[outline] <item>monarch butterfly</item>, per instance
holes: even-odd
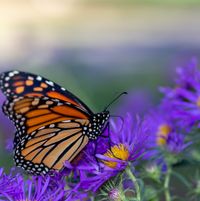
[[[29,173],[38,175],[42,174],[44,175],[51,170],[56,170],[58,171],[62,169],[66,160],[70,162],[77,156],[90,140],[96,140],[106,126],[110,115],[107,108],[102,112],[95,114],[79,99],[74,95],[62,87],[51,81],[40,76],[24,72],[14,71],[9,71],[0,74],[0,86],[7,99],[3,106],[3,111],[14,123],[16,128],[16,132],[14,140],[14,160],[17,166],[21,167]]]

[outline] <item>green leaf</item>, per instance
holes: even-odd
[[[190,188],[192,186],[190,184],[184,176],[174,171],[172,171],[172,174],[178,178],[186,187]]]

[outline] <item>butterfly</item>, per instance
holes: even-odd
[[[21,167],[30,174],[41,175],[46,175],[50,170],[61,171],[64,167],[64,162],[67,161],[72,162],[89,142],[91,140],[96,140],[102,133],[108,123],[110,115],[107,109],[99,113],[93,113],[81,100],[64,88],[53,82],[40,76],[29,73],[16,71],[9,71],[0,74],[0,87],[7,99],[2,108],[5,115],[6,115],[14,122],[16,129],[16,133],[14,139],[14,159],[16,166]]]

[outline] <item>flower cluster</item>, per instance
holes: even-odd
[[[148,129],[142,122],[139,118],[133,119],[128,113],[122,122],[121,118],[117,122],[111,121],[112,126],[111,127],[112,129],[109,134],[109,139],[107,139],[100,137],[96,143],[100,145],[101,153],[97,146],[97,153],[95,156],[91,144],[89,147],[84,153],[84,157],[83,158],[76,167],[72,167],[80,173],[80,180],[78,184],[69,192],[72,200],[73,195],[76,197],[79,191],[90,192],[95,192],[107,181],[126,169],[129,163],[137,163],[142,157],[146,150],[146,145],[148,138]]]
[[[175,87],[161,87],[160,90],[164,94],[164,98],[158,106],[146,112],[142,118],[136,115],[132,116],[132,110],[123,117],[110,120],[107,129],[97,140],[91,141],[88,144],[78,157],[71,163],[66,161],[64,170],[51,176],[31,176],[26,180],[22,174],[16,174],[14,169],[10,174],[5,174],[3,169],[0,169],[0,199],[14,200],[18,201],[27,200],[34,200],[39,201],[46,200],[65,201],[82,200],[90,200],[90,198],[97,195],[102,200],[127,200],[128,195],[135,199],[133,200],[141,201],[141,196],[145,200],[158,200],[157,197],[151,197],[154,191],[153,187],[146,188],[143,196],[140,191],[140,186],[137,178],[144,177],[144,168],[149,175],[149,177],[163,184],[163,189],[166,200],[170,200],[169,183],[172,167],[184,159],[184,151],[194,143],[191,139],[191,129],[200,127],[200,71],[197,67],[197,61],[193,60],[187,67],[180,67],[176,69],[177,75],[175,82]]]
[[[173,119],[177,121],[177,125],[185,130],[191,128],[195,125],[200,126],[199,122],[200,120],[200,109],[199,111],[200,105],[200,72],[197,66],[197,62],[194,58],[188,65],[187,67],[180,67],[176,69],[177,75],[176,82],[176,86],[172,88],[166,87],[161,87],[160,89],[165,95],[163,102],[168,103],[169,107],[171,107],[170,110],[170,114],[172,115]]]
[[[1,199],[6,198],[6,199],[11,201],[16,200],[14,201],[29,200],[35,200],[39,201],[48,200],[53,200],[58,201],[63,199],[65,195],[65,182],[59,177],[55,175],[54,177],[47,176],[45,177],[39,176],[35,176],[30,179],[26,180],[24,180],[23,176],[19,174],[14,175],[11,170],[11,173],[7,175],[1,167],[0,172],[0,197]]]
[[[160,151],[163,150],[172,154],[177,154],[183,151],[190,143],[191,142],[186,142],[185,137],[186,139],[186,135],[182,133],[182,129],[179,128],[171,115],[171,114],[168,110],[167,111],[165,106],[161,104],[159,107],[158,107],[153,111],[149,112],[149,113],[146,117],[146,124],[147,124],[150,131],[150,134],[148,146],[151,151],[148,155],[152,154],[153,157],[158,157],[159,154],[160,156]]]

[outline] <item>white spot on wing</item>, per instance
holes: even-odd
[[[38,130],[44,129],[45,127],[44,125],[42,128],[41,126]]]
[[[41,76],[37,76],[36,80],[37,79],[39,81],[43,80],[42,79],[42,77]]]
[[[28,76],[29,81],[30,80],[34,80],[34,78],[30,76]]]
[[[11,72],[9,74],[10,77],[14,76],[14,74],[15,73]]]
[[[18,74],[20,72],[18,71],[13,71],[14,74]]]
[[[54,83],[51,81],[46,80],[45,82],[49,85],[52,86],[54,86]]]
[[[71,120],[65,120],[61,122],[67,122],[65,123],[70,122],[71,122]]]

